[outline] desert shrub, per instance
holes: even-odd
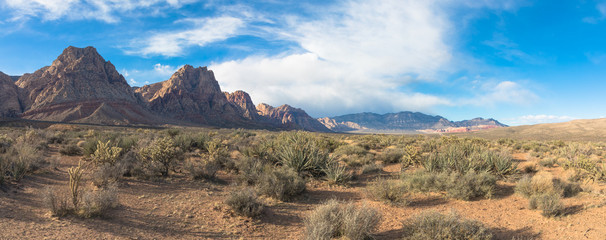
[[[553,167],[558,163],[556,158],[547,158],[540,161],[539,160],[539,165],[545,167]]]
[[[169,137],[173,138],[180,134],[182,132],[178,129],[166,129],[165,132]]]
[[[443,172],[435,173],[424,171],[417,171],[412,174],[403,174],[403,181],[406,187],[412,191],[425,192],[446,192],[449,197],[465,200],[470,200],[479,197],[483,197],[488,198],[492,197],[496,187],[496,178],[492,175],[486,172],[476,172],[472,170],[464,174],[456,172]]]
[[[346,166],[341,165],[339,162],[333,160],[332,162],[327,164],[325,168],[323,168],[323,171],[325,175],[325,177],[329,184],[346,185],[352,177],[352,175]]]
[[[177,147],[172,139],[168,137],[164,137],[155,140],[149,145],[140,149],[139,154],[141,160],[145,163],[146,167],[153,172],[157,172],[161,174],[161,176],[165,177],[169,175],[169,171],[173,166],[175,162],[182,154],[181,150]]]
[[[426,240],[442,239],[463,240],[489,240],[493,238],[492,234],[489,231],[483,224],[477,221],[463,219],[459,216],[453,213],[446,215],[431,211],[427,212],[424,212],[404,222],[404,234],[403,239]]]
[[[0,155],[0,185],[4,184],[6,176],[6,173],[8,169],[8,162],[5,158],[4,156]]]
[[[394,140],[391,136],[383,135],[364,135],[360,140],[359,145],[364,148],[368,150],[377,150],[385,148],[393,144]]]
[[[241,190],[240,189],[231,192],[225,202],[233,211],[239,215],[253,218],[261,215],[263,210],[264,206],[259,200],[255,192],[251,189],[247,189]]]
[[[378,200],[386,202],[390,204],[396,205],[403,206],[408,204],[408,192],[406,188],[400,181],[394,180],[390,180],[379,178],[374,182],[370,184],[367,188],[368,193],[374,198]]]
[[[361,167],[361,173],[364,174],[372,173],[381,171],[383,167],[382,165],[377,165],[376,163],[372,162],[367,164],[366,164]]]
[[[280,144],[277,151],[277,156],[281,164],[294,170],[299,173],[308,172],[315,176],[320,176],[323,174],[322,169],[326,166],[328,159],[328,154],[317,146],[315,139],[311,134],[299,131],[300,132],[287,132],[280,134],[278,141]]]
[[[281,167],[264,172],[256,186],[258,192],[267,196],[272,197],[279,200],[285,201],[289,200],[298,195],[302,193],[305,189],[305,180],[300,176],[294,170],[285,167]]]
[[[4,153],[10,148],[13,143],[14,142],[12,138],[5,134],[0,134],[0,154]]]
[[[374,155],[372,154],[361,155],[349,155],[341,158],[348,166],[353,167],[357,167],[368,164],[373,163],[374,163]]]
[[[44,205],[48,208],[53,216],[62,217],[67,215],[74,210],[69,205],[69,198],[66,193],[57,188],[46,187],[43,192],[42,195]]]
[[[240,152],[245,156],[251,158],[255,158],[263,161],[267,163],[276,163],[277,161],[274,153],[275,149],[275,145],[273,141],[263,140],[259,142],[239,149]]]
[[[81,148],[74,144],[67,144],[69,145],[65,145],[61,146],[59,150],[60,154],[67,156],[79,156],[83,154]]]
[[[342,203],[336,200],[330,200],[317,208],[304,220],[305,230],[305,239],[315,240],[336,238],[343,237],[354,240],[359,240],[371,238],[373,233],[377,228],[381,220],[381,214],[375,209],[364,206],[357,207],[352,203]]]
[[[217,172],[221,167],[220,163],[216,160],[212,159],[208,157],[209,158],[191,158],[186,161],[183,167],[190,175],[192,179],[214,179]]]
[[[342,155],[354,155],[363,156],[367,154],[369,152],[366,149],[358,145],[342,145],[340,146],[334,150],[333,154],[337,156]]]
[[[95,186],[103,188],[108,186],[119,181],[120,179],[128,170],[124,162],[119,162],[113,165],[109,163],[105,163],[95,166],[93,171],[89,174],[92,182]]]
[[[412,165],[416,165],[420,164],[421,160],[421,156],[417,148],[411,145],[407,145],[403,150],[403,155],[401,159],[403,168],[406,168]]]
[[[209,161],[218,163],[223,167],[227,169],[236,169],[235,164],[229,157],[228,148],[227,146],[222,143],[221,143],[220,139],[214,139],[206,142],[206,148],[208,152],[208,155]]]
[[[564,212],[564,207],[560,199],[561,198],[558,194],[552,193],[544,193],[546,194],[535,195],[531,196],[529,200],[529,209],[537,209],[541,210],[541,214],[546,217],[553,217],[562,215]]]
[[[98,166],[99,165],[106,164],[114,165],[119,158],[122,152],[122,148],[112,146],[110,139],[106,142],[98,141],[97,146],[94,152],[90,156],[93,163]]]
[[[389,148],[384,150],[381,154],[377,155],[377,159],[385,164],[393,163],[397,163],[400,162],[404,154],[402,149]]]
[[[563,169],[574,169],[578,173],[579,178],[584,179],[589,179],[595,181],[606,181],[606,164],[601,164],[596,160],[592,159],[586,155],[581,153],[578,155],[570,156],[562,163]],[[569,150],[575,152],[581,151],[579,150],[575,150],[577,151]]]
[[[5,169],[15,181],[20,181],[28,173],[36,170],[44,166],[45,162],[41,152],[36,148],[30,144],[25,142],[16,142],[4,155]]]
[[[107,211],[118,206],[118,202],[117,187],[113,186],[108,186],[110,187],[103,188],[96,191],[87,191],[83,193],[82,200],[82,205],[78,212],[79,216],[87,218],[94,217],[101,217],[105,215]]]
[[[537,195],[548,194],[554,194],[563,197],[570,197],[575,195],[582,190],[578,184],[565,182],[562,181],[549,175],[542,175],[535,175],[534,177],[526,176],[520,179],[516,185],[515,190],[518,193],[527,198]]]
[[[260,182],[260,180],[264,173],[270,171],[266,168],[270,167],[260,159],[250,157],[246,157],[236,162],[236,167],[239,173],[238,178],[239,182],[243,183],[246,185],[253,186]]]
[[[510,155],[500,152],[500,153],[492,151],[480,145],[467,142],[461,142],[442,146],[440,151],[433,152],[425,156],[421,163],[426,170],[431,172],[452,171],[458,172],[464,174],[469,171],[473,170],[477,172],[482,171],[486,171],[500,177],[504,177],[515,173],[517,168]]]
[[[185,133],[179,135],[174,138],[175,144],[180,147],[183,151],[193,151],[197,149],[202,150],[206,150],[206,143],[211,139],[209,135],[205,133]]]

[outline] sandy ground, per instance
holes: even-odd
[[[379,209],[383,215],[383,221],[376,236],[377,239],[395,239],[401,236],[402,221],[425,210],[433,210],[446,213],[454,211],[463,217],[480,221],[490,228],[498,239],[606,239],[606,198],[603,185],[593,184],[591,192],[583,192],[574,197],[564,199],[568,215],[557,218],[545,218],[536,210],[528,210],[528,200],[514,193],[514,183],[499,181],[499,191],[494,198],[471,201],[464,201],[449,199],[440,194],[420,194],[412,196],[412,202],[410,206],[398,207],[372,200],[365,195],[365,185],[379,175],[388,176],[397,176],[400,170],[398,165],[387,165],[382,172],[358,177],[349,187],[331,187],[320,181],[309,182],[305,193],[291,202],[282,202],[269,199],[263,199],[268,206],[260,219],[235,216],[223,203],[229,191],[236,189],[234,175],[220,172],[216,181],[194,181],[178,175],[158,182],[128,179],[121,183],[119,192],[120,206],[109,212],[107,217],[86,219],[71,217],[60,218],[52,217],[44,207],[40,195],[46,186],[66,186],[68,179],[67,168],[77,164],[79,157],[61,157],[56,169],[47,169],[27,177],[19,183],[12,183],[0,192],[0,239],[303,239],[303,220],[316,206],[331,198],[352,201]],[[516,154],[516,158],[522,162],[527,161],[528,155]],[[545,170],[558,173],[558,168]]]

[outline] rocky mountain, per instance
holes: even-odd
[[[243,91],[239,90],[232,93],[224,92],[225,96],[227,100],[238,108],[240,115],[244,116],[247,119],[255,121],[260,119],[257,110],[250,97],[248,93]]]
[[[330,132],[332,131],[317,120],[308,115],[305,111],[299,108],[295,108],[290,106],[286,104],[275,108],[267,104],[263,103],[257,106],[256,108],[259,115],[264,117],[275,124],[281,124],[291,129],[299,129],[308,131],[325,132]]]
[[[122,75],[118,73],[112,63],[103,59],[94,47],[80,48],[69,46],[50,66],[41,68],[32,74],[25,74],[15,83],[19,89],[20,100],[23,108],[22,118],[37,120],[68,122],[80,122],[106,124],[131,124],[135,123],[148,124],[153,123],[156,118],[141,106],[141,102],[137,97]]]
[[[442,116],[434,116],[416,112],[401,112],[397,113],[389,113],[385,114],[367,113],[350,114],[331,118],[319,119],[325,126],[334,131],[345,131],[381,132],[400,131],[418,131],[422,130],[428,132],[449,132],[468,131],[485,128],[502,127],[506,126],[493,119],[488,119],[478,118],[456,122],[450,121]]]
[[[11,79],[16,82],[21,76],[10,76]]]
[[[155,113],[167,117],[190,123],[226,127],[242,127],[251,122],[240,113],[240,108],[229,102],[225,95],[221,90],[213,72],[204,67],[195,68],[189,65],[185,65],[171,76],[169,80],[149,85],[144,86],[135,90],[144,100],[148,108]]]
[[[0,71],[0,118],[13,118],[18,116],[22,111],[21,105],[19,100],[18,89],[11,77],[7,75]]]

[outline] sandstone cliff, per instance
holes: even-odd
[[[258,114],[276,123],[280,123],[289,128],[294,129],[299,129],[309,131],[326,132],[330,132],[332,131],[325,126],[316,119],[311,117],[303,110],[298,108],[294,108],[286,104],[275,108],[267,104],[262,103],[256,107]]]
[[[224,92],[225,95],[228,101],[238,108],[239,113],[246,118],[250,120],[255,120],[253,121],[259,120],[259,116],[255,107],[248,93],[243,91],[239,90],[232,93]]]
[[[18,89],[11,77],[7,75],[0,71],[0,118],[14,118],[18,116],[22,111],[21,105],[19,101],[18,93]]]
[[[225,127],[242,127],[249,123],[245,117],[239,114],[239,109],[228,101],[225,95],[221,90],[218,83],[215,78],[213,72],[204,67],[195,68],[189,65],[186,65],[171,76],[169,80],[149,85],[144,86],[135,90],[145,101],[148,108],[155,113],[163,116],[197,124],[201,124]]]

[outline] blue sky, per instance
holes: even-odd
[[[565,121],[581,118],[598,118],[606,116],[606,10],[606,1],[438,0],[323,1],[265,0],[254,1],[140,0],[0,0],[0,70],[11,75],[30,73],[51,63],[67,46],[93,46],[122,73],[133,87],[165,80],[182,65],[207,66],[214,72],[223,90],[232,92],[240,89],[248,92],[256,104],[263,102],[273,105],[289,104],[304,109],[314,117],[332,116],[359,112],[378,112],[418,111],[458,120],[480,117],[491,117],[511,125]]]

